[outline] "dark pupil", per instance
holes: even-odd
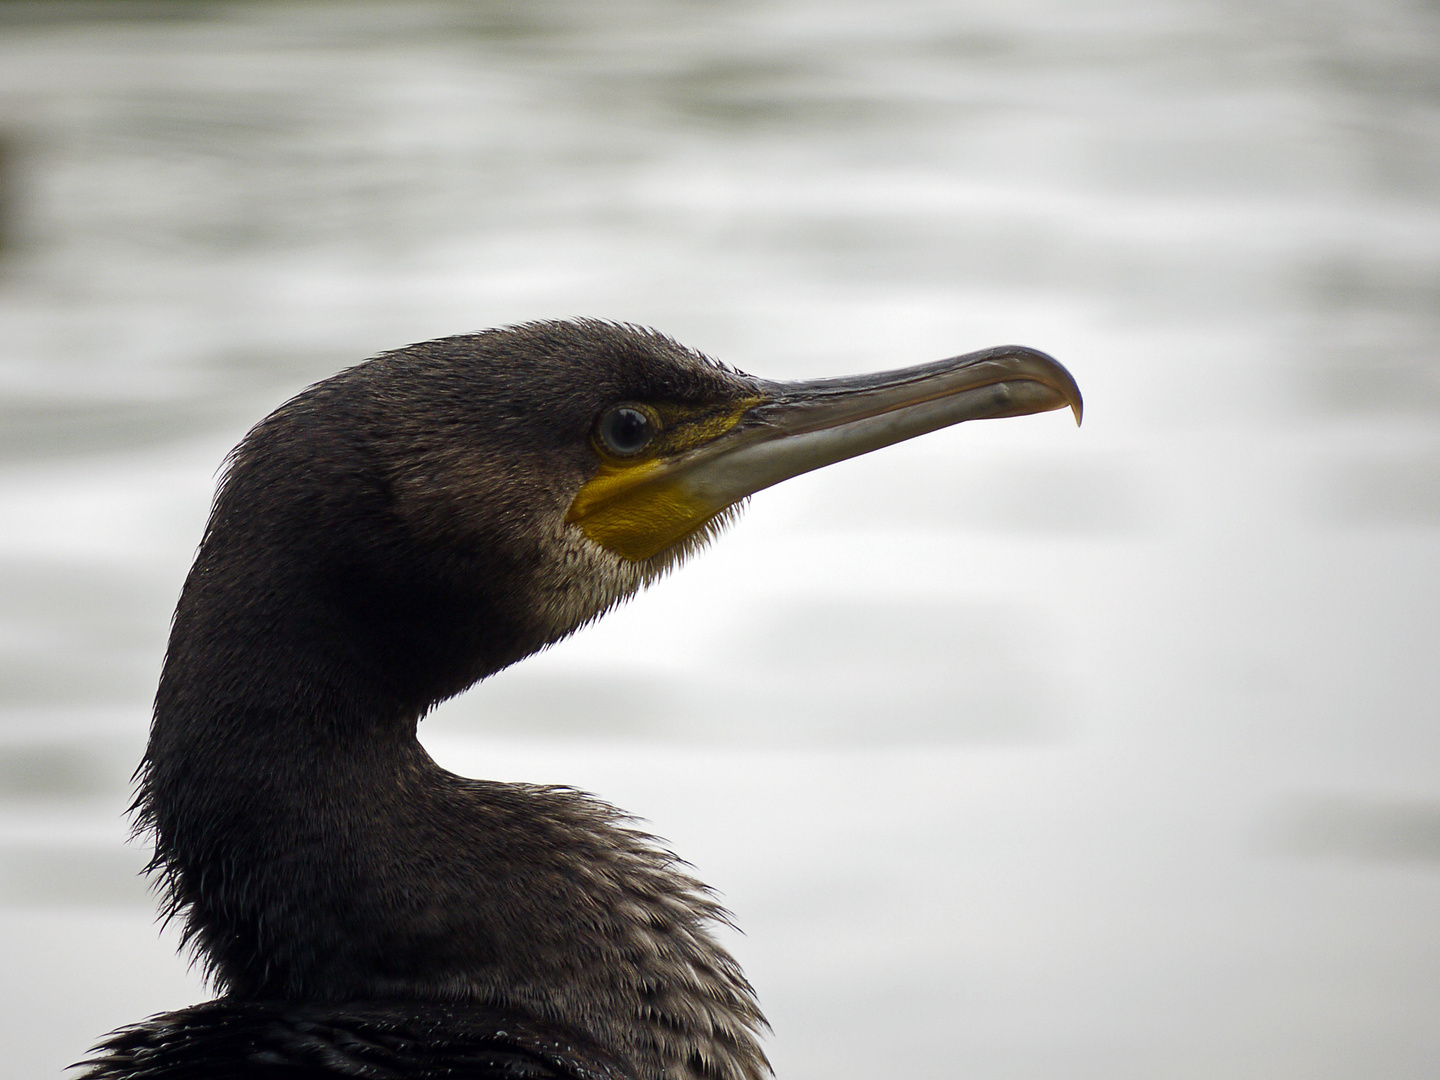
[[[641,410],[625,407],[618,407],[608,412],[601,420],[600,433],[607,447],[616,453],[629,454],[638,451],[649,442],[651,435],[651,424],[649,419]]]

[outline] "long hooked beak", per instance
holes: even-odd
[[[650,558],[686,538],[746,496],[800,474],[964,421],[1022,415],[1070,407],[1079,424],[1084,404],[1077,383],[1065,368],[1043,352],[1019,346],[1002,346],[910,368],[869,375],[796,382],[759,381],[757,397],[723,433],[672,458],[648,461],[643,469],[618,471],[581,490],[567,516],[596,541],[635,561]]]

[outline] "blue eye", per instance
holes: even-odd
[[[648,412],[634,406],[618,405],[601,414],[597,424],[597,435],[606,449],[615,455],[625,457],[634,455],[644,449],[654,438],[658,428],[657,423]]]

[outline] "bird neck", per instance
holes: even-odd
[[[391,999],[470,1000],[577,1032],[616,1053],[648,1080],[757,1080],[769,1071],[754,1035],[764,1023],[738,965],[710,936],[708,926],[726,917],[703,886],[676,870],[674,858],[628,827],[614,809],[573,791],[463,779],[436,766],[417,741],[415,727],[426,703],[386,661],[387,647],[341,623],[350,616],[320,602],[266,606],[267,595],[295,596],[293,580],[283,590],[250,583],[245,602],[205,571],[201,559],[181,599],[157,701],[138,802],[141,823],[152,831],[170,906],[218,984],[234,998],[328,1001]],[[414,648],[401,643],[389,655],[410,656]]]
[[[156,703],[139,800],[142,820],[155,833],[155,866],[162,872],[172,914],[183,914],[186,932],[221,988],[243,996],[326,999],[372,996],[377,956],[395,944],[396,910],[386,910],[386,883],[394,868],[386,849],[409,850],[417,840],[406,835],[416,820],[444,818],[447,806],[437,796],[441,772],[416,740],[417,709],[398,695],[382,670],[362,668],[317,627],[256,610],[220,612],[181,603]]]

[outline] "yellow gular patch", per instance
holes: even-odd
[[[596,474],[580,489],[567,512],[566,521],[578,525],[591,540],[634,562],[655,556],[693,533],[726,507],[710,505],[684,489],[682,475],[666,468],[674,457],[718,439],[735,427],[744,413],[762,401],[756,397],[735,403],[724,411],[708,410],[685,414],[674,408],[657,407],[664,428],[653,444],[651,455],[638,460],[618,460],[596,448],[602,462]]]
[[[623,466],[603,464],[596,476],[581,489],[567,513],[567,521],[578,524],[590,539],[632,561],[648,559],[683,539],[701,526],[718,511],[691,497],[672,481],[656,477],[647,483],[646,478],[660,470],[661,460]]]

